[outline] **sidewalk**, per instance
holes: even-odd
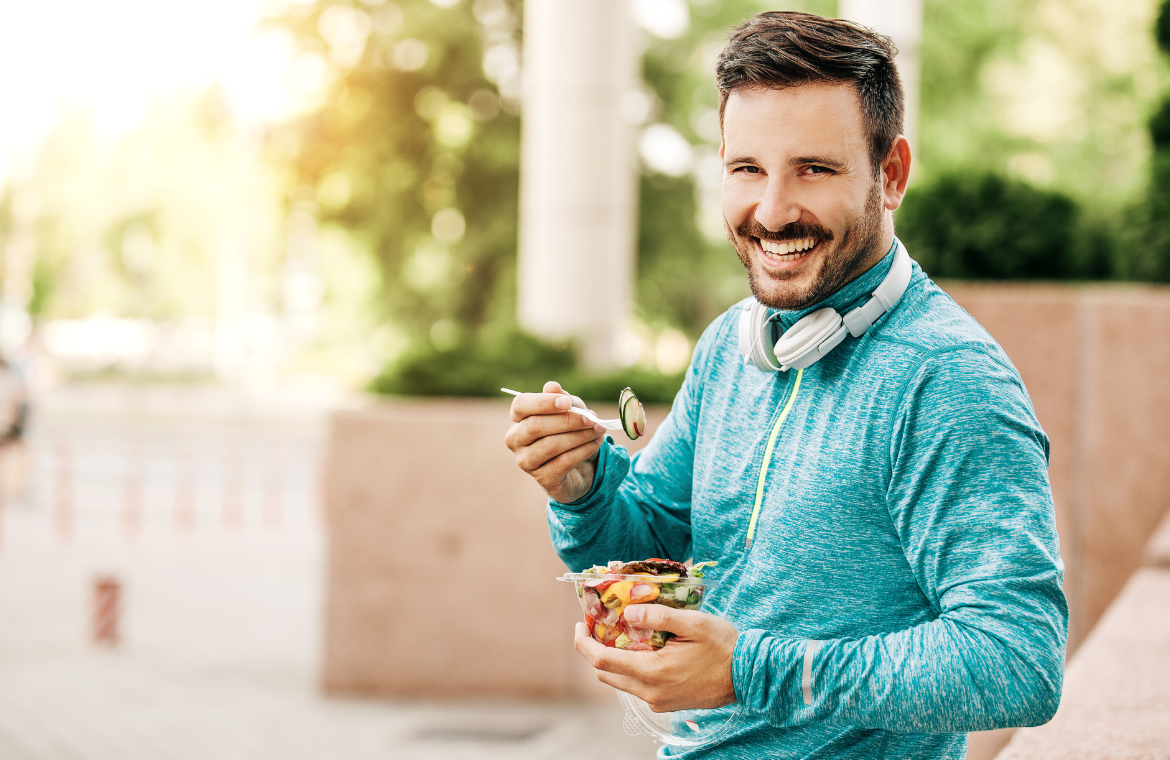
[[[328,410],[322,405],[260,402],[218,390],[70,389],[42,403],[29,436],[31,485],[24,500],[6,502],[0,544],[0,758],[16,760],[186,760],[329,760],[475,758],[651,758],[655,748],[647,739],[625,737],[615,699],[612,707],[486,702],[453,705],[324,697],[317,689],[324,540],[319,501],[319,474]],[[123,585],[122,641],[115,649],[98,649],[87,639],[90,584],[97,573],[115,575]]]

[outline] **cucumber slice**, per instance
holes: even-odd
[[[631,389],[627,387],[619,396],[619,415],[624,429],[627,435],[631,440],[635,440],[645,433],[646,426],[645,411],[637,397]]]

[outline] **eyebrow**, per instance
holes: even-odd
[[[824,156],[801,156],[790,159],[789,166],[814,165],[821,165],[839,171],[848,168],[848,164],[842,161]],[[759,160],[752,156],[737,156],[725,161],[724,164],[728,166],[735,164],[760,164]]]
[[[839,170],[847,169],[848,165],[846,162],[824,156],[803,156],[790,159],[789,166],[808,165],[822,165],[828,168]]]

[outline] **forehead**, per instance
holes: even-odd
[[[843,159],[855,158],[855,154],[868,152],[859,99],[852,85],[815,84],[788,88],[739,88],[729,94],[724,113],[723,134],[727,158],[737,155],[761,156],[776,152],[795,155],[817,155],[830,152]]]

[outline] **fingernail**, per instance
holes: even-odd
[[[568,410],[571,406],[571,399],[567,396],[563,395],[559,395],[554,402],[555,407],[562,410]]]
[[[627,607],[625,614],[626,621],[636,625],[642,623],[644,616],[644,612],[636,606]]]
[[[604,433],[605,429],[602,425],[598,424],[594,424],[593,427],[594,431],[598,433]]]

